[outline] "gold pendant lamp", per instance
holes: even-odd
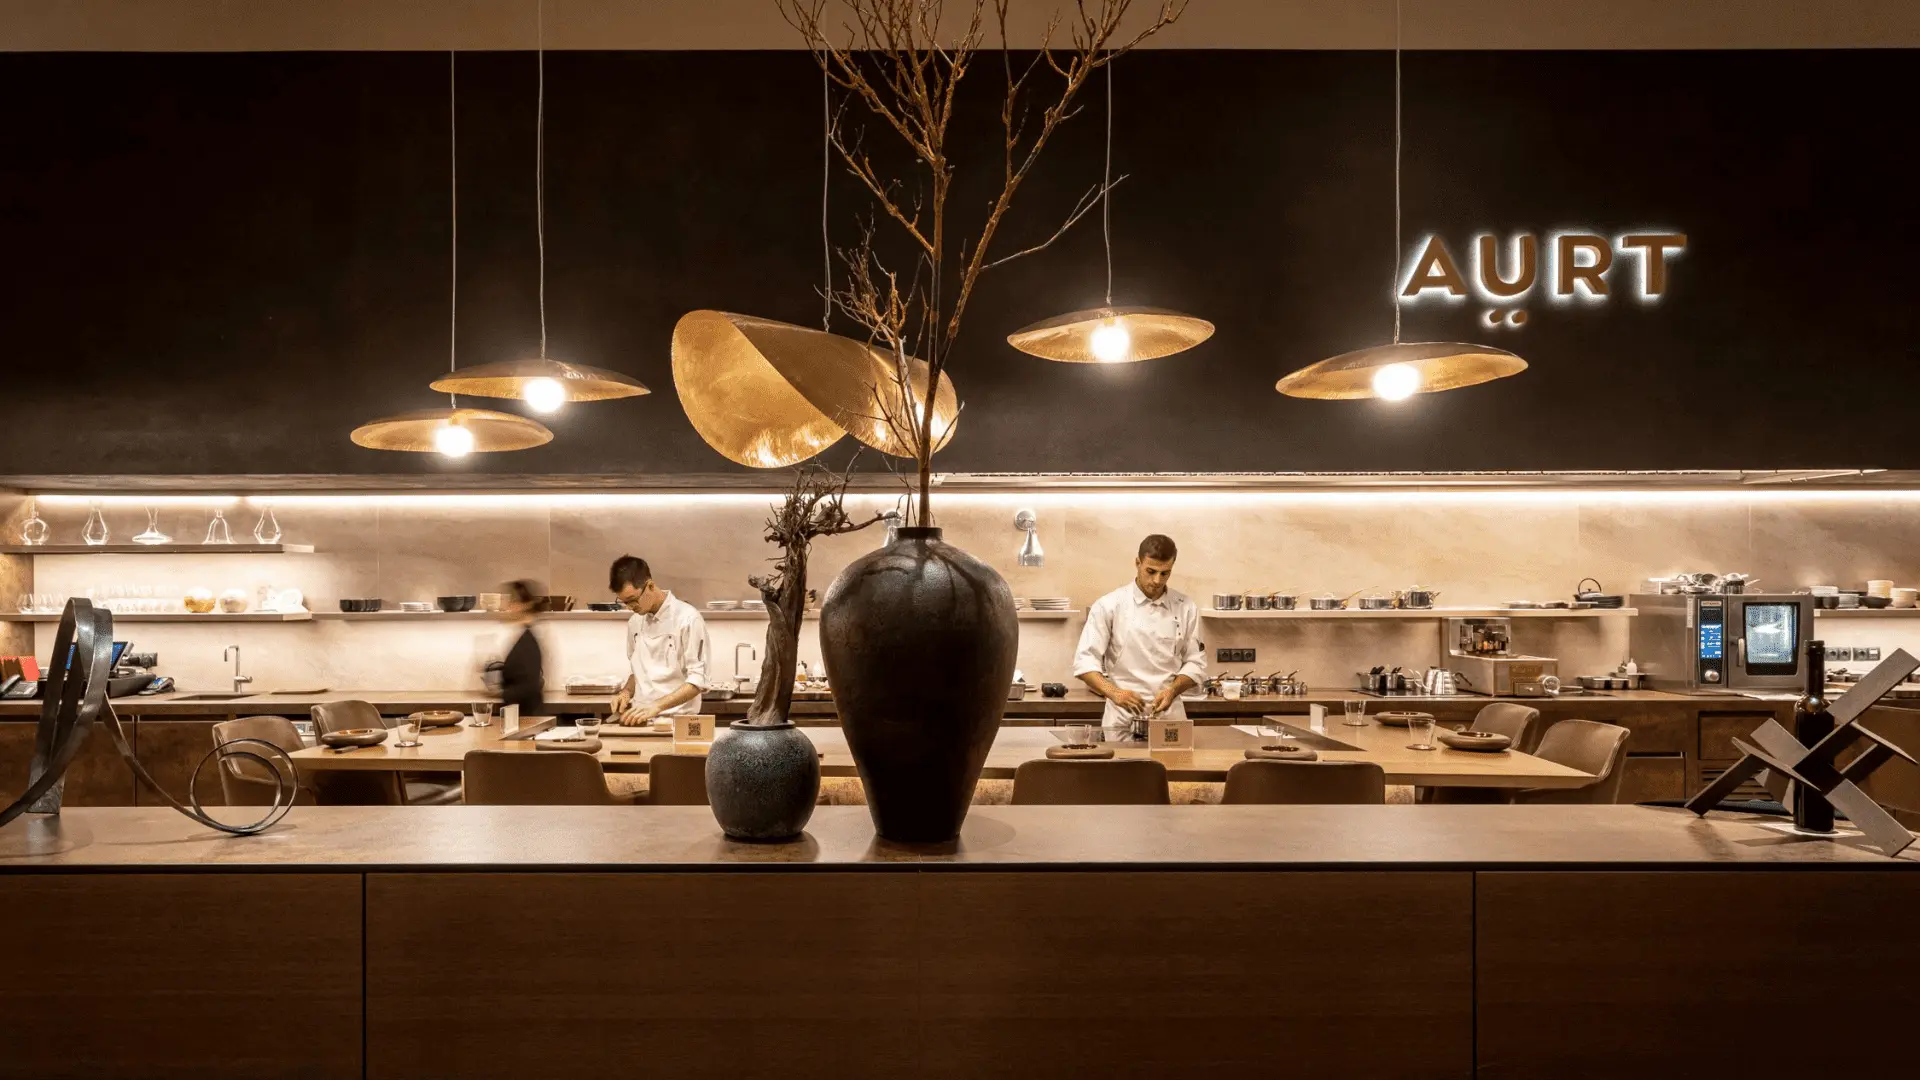
[[[1112,262],[1110,216],[1114,57],[1107,61],[1106,148],[1101,196],[1107,276],[1106,299],[1101,307],[1072,312],[1036,322],[1007,336],[1008,343],[1022,352],[1053,361],[1075,363],[1122,363],[1154,359],[1186,351],[1212,337],[1216,327],[1205,319],[1170,310],[1143,306],[1115,306],[1112,301]]]
[[[1293,371],[1277,381],[1275,390],[1292,397],[1327,400],[1376,399],[1399,402],[1419,393],[1433,393],[1470,386],[1521,373],[1528,363],[1513,352],[1489,346],[1455,342],[1401,342],[1401,298],[1397,279],[1393,285],[1394,322],[1392,343],[1347,352]],[[1401,193],[1402,93],[1400,23],[1401,4],[1396,0],[1394,192],[1395,260],[1397,269],[1401,238]]]
[[[929,370],[927,363],[911,356],[899,365],[893,355],[873,345],[830,332],[833,297],[831,271],[832,248],[827,233],[828,183],[831,173],[831,84],[823,68],[823,150],[822,233],[825,268],[823,330],[716,310],[695,310],[681,317],[673,331],[671,352],[676,392],[693,427],[712,448],[736,463],[756,468],[785,468],[815,456],[847,435],[890,456],[912,457]],[[952,440],[960,409],[952,382],[943,372],[931,415],[932,445],[936,451]]]
[[[532,448],[550,442],[554,436],[548,428],[528,418],[509,413],[460,407],[456,398],[450,398],[450,407],[420,410],[374,420],[355,428],[351,435],[352,443],[369,449],[406,452],[436,452],[450,458],[460,458],[472,453],[500,452]],[[456,54],[450,52],[450,111],[456,118],[450,129],[453,222],[451,251],[452,273],[450,336],[450,367],[457,355],[457,133]]]
[[[554,413],[568,402],[589,402],[640,396],[651,392],[637,380],[618,372],[548,358],[544,280],[544,2],[537,5],[538,40],[537,47],[536,177],[536,231],[538,242],[540,346],[539,357],[491,363],[455,370],[431,384],[434,390],[451,394],[522,400],[537,412]]]

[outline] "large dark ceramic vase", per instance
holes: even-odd
[[[770,726],[750,726],[738,720],[714,742],[708,754],[705,769],[709,803],[717,821],[729,838],[750,841],[781,841],[798,837],[810,819],[818,796],[821,775],[818,752],[809,738],[791,722]]]
[[[871,816],[881,837],[901,842],[943,842],[957,837],[1002,717],[1016,661],[1018,624],[1010,588],[991,567],[943,541],[939,528],[901,528],[895,541],[855,561],[840,574],[826,595],[821,612],[820,640],[837,710],[866,791]]]

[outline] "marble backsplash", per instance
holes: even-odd
[[[1423,586],[1440,590],[1442,606],[1567,597],[1582,577],[1595,577],[1611,592],[1632,592],[1646,576],[1690,569],[1749,572],[1771,590],[1826,583],[1856,587],[1873,577],[1920,583],[1920,492],[1597,493],[955,493],[936,497],[936,513],[950,540],[996,566],[1019,596],[1064,595],[1076,610],[1129,579],[1135,545],[1147,532],[1167,532],[1181,545],[1174,586],[1206,605],[1214,591],[1289,590],[1303,595]],[[113,555],[8,557],[0,571],[0,605],[10,609],[17,591],[74,594],[133,588],[173,597],[191,588],[299,587],[317,612],[334,611],[342,597],[381,597],[388,603],[499,589],[506,580],[527,576],[585,602],[605,598],[607,563],[624,552],[646,557],[661,582],[692,603],[752,595],[745,578],[765,569],[774,552],[760,539],[768,495],[392,496],[290,496],[272,500],[285,541],[314,545],[314,555]],[[192,689],[222,689],[231,671],[219,659],[226,644],[241,644],[256,686],[415,689],[477,686],[479,665],[499,650],[500,627],[470,620],[378,623],[322,620],[295,624],[125,624],[121,635],[161,654],[162,669]],[[1298,671],[1317,686],[1345,685],[1356,667],[1377,663],[1424,667],[1436,660],[1440,636],[1435,622],[1382,620],[1208,621],[1208,646],[1256,648],[1258,671]],[[1569,673],[1610,669],[1627,656],[1624,619],[1516,622],[1517,647],[1561,658]],[[618,621],[549,622],[550,680],[619,670],[622,635]],[[1022,621],[1021,666],[1031,680],[1066,681],[1081,616],[1061,621]],[[1833,642],[1909,646],[1906,620],[1823,619]],[[877,528],[817,544],[812,583],[822,592],[849,560],[881,541]],[[731,675],[736,644],[758,646],[764,627],[755,621],[713,621],[715,672]],[[206,505],[167,502],[157,507],[161,528],[183,541],[199,541],[212,513]],[[86,501],[43,499],[38,506],[58,542],[78,542]],[[1046,565],[1019,568],[1013,515],[1021,507],[1036,510]],[[102,505],[115,542],[147,526],[139,499],[112,499]],[[260,511],[254,499],[226,509],[236,540],[247,540]],[[893,504],[889,498],[849,496],[850,509],[868,515]],[[16,496],[0,505],[10,542],[24,511]],[[803,636],[802,658],[818,660],[811,625]],[[41,625],[34,636],[41,652],[50,647],[51,629]]]

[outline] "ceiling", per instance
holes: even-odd
[[[500,50],[533,48],[538,0],[72,0],[0,0],[0,51],[129,51]],[[1415,49],[1719,49],[1920,47],[1920,4],[1910,0],[1430,0],[1403,0],[1403,45]],[[556,49],[785,49],[801,44],[771,0],[544,0],[545,46]],[[1188,12],[1154,44],[1175,48],[1352,49],[1392,47],[1395,0],[1191,0]],[[1065,0],[1013,0],[1012,35],[1016,46],[1035,45],[1048,15]],[[1151,17],[1156,0],[1133,0],[1132,23]],[[965,0],[946,0],[949,12],[971,10]]]

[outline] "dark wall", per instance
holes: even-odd
[[[1010,350],[1003,334],[1034,319],[1099,302],[1104,279],[1097,216],[1052,250],[989,278],[971,312],[953,372],[967,410],[941,468],[962,471],[1920,467],[1906,417],[1920,385],[1920,229],[1911,52],[1420,53],[1405,57],[1405,244],[1436,231],[1464,258],[1472,231],[1672,225],[1691,237],[1662,303],[1560,308],[1534,301],[1522,330],[1479,328],[1483,304],[1408,309],[1406,337],[1481,340],[1521,352],[1534,365],[1522,377],[1403,404],[1297,402],[1272,392],[1278,375],[1315,360],[1390,334],[1392,56],[1378,53],[1147,52],[1119,65],[1114,221],[1115,299],[1201,313],[1220,325],[1215,339],[1179,358],[1112,368],[1049,364]],[[548,313],[551,355],[632,372],[656,390],[649,398],[569,410],[549,448],[458,464],[356,449],[346,434],[365,418],[443,402],[424,385],[448,364],[447,57],[421,54],[13,55],[0,60],[0,321],[7,345],[0,473],[348,472],[698,473],[738,471],[697,439],[672,394],[668,335],[683,311],[710,306],[813,324],[819,320],[819,80],[804,54],[554,53],[548,62]],[[460,59],[460,350],[465,364],[528,355],[537,343],[532,171],[534,68],[529,54],[466,54]],[[1041,235],[1099,172],[1098,95],[1062,135],[1009,224],[1008,247]],[[961,160],[961,211],[980,205],[995,168],[994,68],[981,66]],[[848,239],[859,194],[835,178],[835,239]]]

